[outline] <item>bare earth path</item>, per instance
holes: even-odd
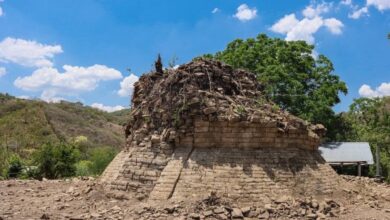
[[[92,179],[55,180],[45,181],[23,180],[14,180],[0,181],[0,220],[13,219],[17,220],[30,219],[150,219],[229,219],[233,217],[249,219],[357,219],[376,219],[380,220],[390,219],[390,186],[385,184],[378,184],[367,178],[343,177],[347,180],[345,185],[340,186],[341,192],[330,198],[318,199],[318,204],[327,204],[338,209],[329,209],[328,215],[315,214],[316,208],[316,200],[308,198],[299,199],[285,198],[278,198],[263,207],[241,207],[208,198],[206,200],[190,203],[177,203],[151,204],[139,201],[124,192],[109,192]]]

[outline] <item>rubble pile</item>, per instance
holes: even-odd
[[[201,116],[210,121],[253,121],[276,122],[280,131],[284,131],[290,128],[305,128],[317,131],[319,133],[324,132],[324,127],[320,125],[314,126],[280,109],[262,94],[262,87],[256,79],[255,74],[238,69],[234,69],[230,66],[217,61],[204,59],[200,59],[181,66],[177,69],[168,69],[163,73],[157,72],[153,72],[143,75],[135,85],[132,103],[132,109],[130,121],[126,129],[126,134],[130,135],[139,129],[146,129],[146,131],[156,132],[161,134],[166,129],[178,130],[183,133],[190,132],[193,127],[193,123],[189,120],[194,116]],[[169,138],[168,134],[163,138]]]
[[[135,85],[129,122],[126,127],[127,146],[113,161],[100,178],[110,189],[133,192],[138,200],[165,200],[198,199],[213,191],[220,193],[224,198],[236,198],[245,202],[260,201],[262,195],[292,194],[296,191],[319,194],[331,192],[337,178],[331,168],[327,165],[317,151],[321,135],[326,131],[322,125],[313,125],[280,109],[262,94],[262,86],[257,80],[255,74],[243,70],[237,69],[218,61],[203,59],[198,59],[174,69],[161,70],[161,65],[156,65],[156,71],[143,75]]]
[[[125,192],[115,192],[107,191],[97,182],[90,178],[76,178],[65,180],[49,180],[45,181],[27,180],[14,180],[0,181],[0,219],[139,219],[168,220],[221,219],[342,219],[348,220],[388,219],[390,215],[390,203],[388,195],[390,185],[383,183],[377,183],[373,180],[367,178],[345,177],[347,181],[339,186],[341,191],[336,194],[325,197],[288,196],[284,195],[267,199],[263,204],[253,204],[242,205],[231,199],[216,193],[211,193],[201,199],[193,201],[186,201],[145,202],[140,202],[134,199]],[[371,206],[366,201],[374,202],[380,206]],[[371,184],[360,184],[363,182],[374,182]]]
[[[284,196],[276,200],[272,200],[268,203],[261,206],[246,206],[240,207],[236,205],[231,205],[235,202],[219,198],[214,194],[205,199],[198,201],[191,205],[185,205],[182,203],[173,204],[158,208],[154,207],[146,206],[133,212],[140,219],[157,219],[161,218],[172,219],[219,219],[223,220],[232,219],[312,219],[327,219],[340,216],[346,213],[346,209],[339,203],[331,199],[325,199],[322,201],[317,201],[316,199],[308,198],[294,199],[290,197]]]
[[[390,213],[390,207],[385,207],[382,205],[387,203],[385,202],[390,202],[390,185],[387,183],[373,178],[343,175],[343,179],[348,183],[346,184],[350,184],[354,187],[351,187],[350,185],[343,188],[343,191],[349,199],[350,203],[355,205],[357,204],[379,210],[384,210]]]

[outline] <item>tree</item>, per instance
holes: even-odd
[[[66,177],[74,176],[76,172],[75,164],[80,156],[79,152],[74,146],[67,144],[63,143],[55,145],[49,143],[44,145],[35,153],[34,157],[34,161],[38,166],[39,174],[43,177],[49,178],[50,179]]]
[[[265,34],[261,34],[254,38],[250,38],[246,40],[237,39],[230,43],[225,50],[218,52],[214,55],[209,54],[203,55],[206,57],[219,60],[229,64],[236,68],[242,68],[250,71],[256,74],[258,79],[263,86],[265,95],[281,107],[289,112],[314,123],[321,123],[328,127],[333,124],[335,119],[332,107],[336,104],[340,102],[339,93],[347,94],[347,89],[346,85],[337,75],[333,74],[334,68],[332,63],[329,59],[321,55],[314,59],[314,46],[310,45],[303,41],[285,41],[280,39],[267,37]]]
[[[355,141],[368,141],[374,153],[377,147],[380,147],[380,162],[382,170],[382,174],[390,183],[390,97],[385,97],[381,98],[363,98],[355,99],[348,112],[347,117],[352,127],[349,137],[350,140]],[[371,174],[373,175],[373,170],[371,170]]]

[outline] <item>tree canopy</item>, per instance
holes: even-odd
[[[269,38],[265,34],[261,34],[254,38],[250,38],[246,40],[238,39],[228,44],[226,49],[215,54],[206,54],[205,57],[220,60],[231,65],[236,68],[242,68],[255,73],[258,79],[264,87],[265,95],[281,107],[289,112],[314,123],[321,123],[328,127],[334,124],[335,116],[332,106],[340,102],[339,93],[347,94],[347,89],[346,85],[334,72],[334,68],[332,63],[328,58],[323,55],[314,56],[314,46],[310,45],[303,41],[287,41],[275,38]]]
[[[390,97],[383,97],[381,98],[363,98],[355,99],[349,110],[345,115],[345,120],[351,126],[345,139],[352,141],[368,141],[373,149],[374,151],[379,145],[380,149],[380,155],[381,159],[380,161],[382,169],[382,174],[390,183]]]

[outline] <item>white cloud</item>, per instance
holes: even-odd
[[[88,67],[82,67],[65,65],[63,66],[64,72],[60,73],[56,68],[50,67],[43,67],[36,70],[29,76],[23,77],[19,77],[14,81],[14,85],[19,88],[28,91],[42,91],[41,98],[46,101],[56,101],[63,100],[58,95],[72,96],[82,92],[92,91],[98,86],[99,82],[118,79],[122,79],[122,74],[118,71],[112,68],[109,68],[103,65],[96,65],[98,64]]]
[[[0,67],[0,78],[6,74],[6,68],[2,67]]]
[[[390,9],[390,0],[367,0],[366,5],[369,6],[373,6],[377,8],[378,10],[383,11],[389,9]]]
[[[91,107],[102,110],[102,111],[111,112],[117,111],[125,109],[125,107],[119,105],[113,106],[106,106],[100,103],[93,103],[91,106]]]
[[[300,20],[296,18],[295,14],[290,14],[285,16],[276,22],[270,29],[271,31],[282,34],[286,35],[285,39],[289,41],[302,40],[306,41],[308,43],[313,44],[315,40],[314,35],[321,27],[325,27],[333,34],[341,34],[342,32],[343,23],[335,18],[331,18],[323,19],[320,15],[329,11],[332,6],[327,3],[323,3],[317,6],[311,5],[306,7],[302,12],[304,17]]]
[[[212,11],[213,15],[214,14],[220,11],[220,9],[218,8],[214,8]]]
[[[247,4],[241,4],[237,9],[237,11],[235,15],[233,16],[243,22],[248,21],[254,19],[257,15],[257,9],[255,8],[249,8]]]
[[[131,96],[132,93],[134,88],[134,83],[138,81],[139,77],[133,74],[132,74],[129,76],[124,78],[120,83],[120,90],[118,91],[118,95],[123,97],[127,97]]]
[[[324,3],[316,5],[316,6],[312,4],[306,7],[302,12],[303,16],[304,16],[307,18],[313,18],[321,15],[325,13],[329,12],[332,6],[330,3],[325,3],[324,1]]]
[[[365,84],[360,87],[359,91],[359,95],[363,97],[374,98],[372,97],[377,97],[390,96],[390,82],[386,83],[384,82],[378,87],[373,90],[370,86]]]
[[[341,34],[342,32],[341,28],[344,26],[342,22],[334,18],[329,18],[331,19],[326,19],[324,20],[324,24],[332,34]]]
[[[385,10],[389,10],[390,8],[390,0],[366,0],[366,2],[365,6],[361,7],[360,7],[357,5],[352,4],[352,2],[351,1],[349,5],[352,10],[354,10],[352,12],[348,14],[348,17],[354,19],[358,19],[363,16],[365,15],[369,15],[369,9],[371,6],[376,8],[377,9],[382,12]]]
[[[300,21],[296,18],[295,14],[289,14],[280,19],[280,20],[271,27],[271,30],[277,33],[280,33],[285,34],[292,30],[299,22]]]
[[[287,41],[302,40],[312,44],[314,43],[314,38],[313,34],[317,32],[324,22],[323,22],[322,18],[318,17],[316,17],[312,19],[305,18],[301,20],[298,24],[287,33],[286,38]]]
[[[361,16],[369,14],[368,13],[368,9],[367,7],[363,7],[359,9],[356,9],[351,13],[348,14],[348,17],[354,19],[359,19]]]
[[[52,60],[55,55],[63,52],[60,45],[47,45],[39,43],[35,41],[30,41],[26,40],[7,37],[2,41],[0,43],[0,62],[6,62],[4,63],[12,62],[21,65],[31,67],[48,67],[53,66]]]

